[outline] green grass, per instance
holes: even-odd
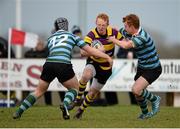
[[[63,120],[62,115],[60,111],[57,106],[35,106],[26,111],[21,118],[22,119],[16,120],[12,119],[12,115],[16,108],[0,108],[0,128],[27,128],[25,127],[32,128],[54,128],[52,127],[61,128],[179,128],[180,126],[180,108],[166,107],[161,107],[160,111],[157,115],[150,119],[144,120],[138,120],[137,117],[140,112],[139,107],[137,106],[125,106],[115,105],[117,106],[95,107],[88,107],[88,108],[84,113],[83,117],[81,120],[77,120],[73,119],[73,115],[75,114],[76,109],[70,112],[71,116],[71,120]]]

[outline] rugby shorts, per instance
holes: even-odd
[[[93,77],[96,78],[99,83],[104,84],[105,84],[111,75],[112,73],[112,68],[108,70],[105,70],[101,69],[101,68],[98,62],[96,62],[92,60],[89,60],[88,58],[86,65],[90,64],[94,66],[96,73],[97,74]]]
[[[153,83],[160,75],[162,72],[162,67],[160,66],[156,67],[158,68],[150,69],[143,69],[138,67],[137,70],[137,72],[134,78],[135,81],[141,76],[146,79],[146,82],[147,80],[149,84]]]
[[[45,65],[44,63],[43,68],[40,78],[45,81],[50,83],[53,79],[57,77],[58,81],[62,83],[74,77],[75,75],[75,74],[72,68],[72,64],[59,63],[53,62],[45,62]]]

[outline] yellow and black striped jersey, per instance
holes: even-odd
[[[110,36],[114,36],[118,39],[121,40],[123,38],[120,32],[115,29],[110,27],[111,26],[108,26],[106,32],[107,32],[105,36],[104,34],[103,36],[99,34],[98,33],[97,29],[95,28],[93,29],[85,36],[84,41],[90,45],[91,45],[91,44],[94,40],[98,40],[103,44],[105,51],[105,53],[109,55],[109,56],[113,58],[114,54],[115,46],[112,42],[108,42],[107,38]],[[94,61],[98,63],[99,63],[100,67],[105,70],[107,70],[111,68],[109,65],[109,64],[105,59],[101,58],[95,58],[92,56],[90,57],[88,58],[90,58]]]

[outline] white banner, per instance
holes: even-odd
[[[13,90],[34,90],[38,84],[38,80],[42,70],[42,65],[44,64],[45,60],[46,59],[13,59],[11,60],[10,69],[10,89]],[[132,84],[134,83],[134,76],[136,72],[137,63],[136,65],[137,60],[134,60],[119,59],[115,60],[114,61],[113,70],[113,74],[107,82],[102,91],[131,91]],[[161,60],[163,71],[159,79],[157,80],[150,86],[147,88],[151,91],[164,92],[180,92],[180,60]],[[0,90],[7,90],[8,66],[8,60],[6,59],[0,59]],[[85,60],[83,59],[74,59],[73,61],[72,59],[73,68],[79,80],[81,76],[85,65]],[[58,82],[56,78],[50,85],[49,89],[47,89],[53,91],[62,90],[67,90]]]

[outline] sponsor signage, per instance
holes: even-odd
[[[10,64],[9,66],[8,64],[8,60],[6,59],[1,59],[0,62],[0,90],[7,90],[8,82],[8,65],[9,67],[9,75],[10,83],[9,81],[10,86],[10,90],[33,90],[37,87],[38,81],[39,78],[42,70],[42,67],[45,61],[45,59],[11,59]],[[120,91],[122,92],[131,91],[131,88],[134,82],[134,77],[136,73],[137,65],[137,60],[116,59],[114,60],[113,69],[113,73],[112,75],[103,88],[102,91]],[[162,59],[161,61],[162,67],[162,71],[163,69],[161,76],[153,83],[147,88],[151,91],[158,92],[180,92],[180,60],[170,60]],[[78,79],[80,79],[81,76],[86,63],[85,59],[74,59],[72,60],[73,68],[74,70]],[[47,90],[54,91],[62,91],[67,90],[58,82],[56,78],[50,85],[49,89]]]

